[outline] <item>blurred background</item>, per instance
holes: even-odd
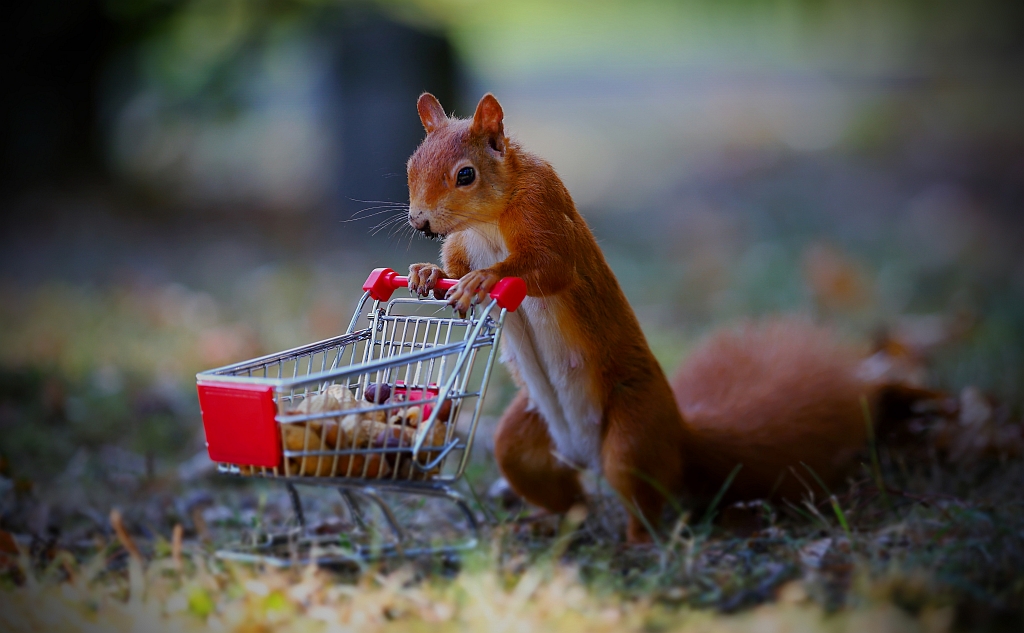
[[[556,167],[597,236],[667,371],[709,328],[749,316],[798,311],[832,324],[866,349],[895,341],[915,363],[927,357],[930,385],[955,391],[972,384],[1020,414],[1024,376],[1024,7],[1020,2],[764,0],[693,1],[305,0],[48,0],[14,5],[0,27],[0,164],[0,476],[20,490],[90,479],[116,488],[172,474],[186,479],[204,447],[193,382],[196,371],[337,334],[345,327],[368,269],[436,260],[438,244],[411,236],[383,205],[407,201],[404,163],[423,136],[414,103],[420,91],[433,91],[448,111],[469,117],[482,93],[494,92],[504,106],[507,130]],[[508,379],[500,375],[489,406],[493,415],[512,397]]]

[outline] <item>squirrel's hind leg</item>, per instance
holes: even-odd
[[[528,502],[555,513],[565,513],[575,504],[584,502],[584,493],[577,471],[558,460],[553,453],[553,445],[545,422],[538,412],[527,410],[528,396],[525,390],[521,390],[506,410],[498,424],[494,440],[494,449],[499,468],[513,490]]]
[[[658,529],[664,504],[681,489],[683,476],[681,419],[666,385],[663,393],[651,393],[651,389],[637,390],[623,386],[616,390],[609,399],[605,412],[606,430],[601,449],[602,468],[604,476],[629,511],[626,537],[629,543],[646,543],[651,541],[648,527]],[[663,406],[652,406],[655,401]]]

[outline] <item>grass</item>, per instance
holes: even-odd
[[[947,630],[956,615],[952,605],[927,595],[927,580],[893,572],[872,579],[869,560],[853,561],[846,608],[841,611],[815,600],[819,580],[797,578],[784,564],[754,574],[754,583],[728,595],[720,611],[707,610],[693,594],[713,580],[702,567],[709,557],[742,551],[734,539],[713,539],[681,551],[670,567],[634,575],[627,588],[616,583],[620,565],[641,564],[655,552],[640,549],[602,559],[568,537],[581,534],[572,522],[525,567],[518,563],[499,529],[487,547],[464,558],[461,572],[451,578],[434,573],[423,563],[369,565],[353,576],[315,567],[284,571],[221,563],[196,544],[162,546],[166,554],[143,557],[126,536],[81,562],[70,556],[60,556],[44,568],[33,565],[24,551],[13,569],[22,574],[21,582],[0,592],[0,622],[4,631],[117,631],[260,630],[331,631],[349,627],[372,631],[412,630],[707,631],[814,630],[856,631],[861,630]],[[689,566],[689,583],[664,582]],[[835,563],[819,565],[822,577],[835,573]],[[796,545],[784,537],[776,539],[782,549]],[[612,563],[607,572],[595,574],[596,565]],[[122,563],[111,570],[111,556]],[[741,608],[761,602],[755,609]]]
[[[706,525],[712,521],[715,515],[715,511],[731,485],[733,481],[742,468],[742,464],[737,464],[732,470],[727,477],[711,502],[701,520],[701,524]]]
[[[273,569],[223,563],[212,550],[244,534],[289,525],[289,506],[282,487],[205,477],[183,478],[178,468],[202,448],[191,377],[199,369],[327,336],[349,317],[332,289],[356,287],[359,278],[318,277],[298,265],[265,267],[226,289],[188,290],[175,285],[0,287],[0,551],[0,631],[373,630],[757,631],[770,630],[1019,630],[1024,622],[1024,466],[1019,454],[999,450],[998,434],[985,429],[986,451],[949,443],[931,426],[900,444],[876,436],[872,419],[864,412],[870,439],[862,472],[830,491],[808,467],[798,472],[809,492],[803,504],[721,506],[735,469],[703,516],[692,517],[685,500],[671,499],[654,547],[625,547],[623,505],[597,480],[588,512],[560,519],[505,505],[482,494],[497,475],[487,445],[484,421],[464,488],[487,527],[481,545],[459,559],[393,560],[345,568]],[[939,386],[954,391],[976,384],[994,389],[991,420],[1000,433],[1020,423],[1019,377],[1018,306],[1000,317],[982,321],[972,335],[940,354],[931,370]],[[682,285],[686,306],[668,300],[645,324],[666,367],[677,361],[700,327],[752,309],[730,294],[699,303],[701,275]],[[306,512],[312,526],[344,534],[349,527],[334,491],[311,491]],[[513,390],[504,372],[496,372],[488,411],[491,422]],[[638,296],[664,297],[661,280],[650,287],[628,286]],[[798,286],[799,270],[773,271]],[[121,507],[120,531],[108,516],[111,507]],[[777,285],[754,283],[767,294]]]
[[[1019,619],[1021,543],[1024,515],[1021,503],[896,500],[893,511],[883,509],[877,502],[858,505],[849,520],[858,528],[851,532],[806,521],[770,515],[753,531],[722,526],[692,527],[679,520],[661,547],[624,548],[610,531],[622,526],[605,522],[615,501],[599,498],[585,519],[579,513],[558,524],[553,516],[546,531],[514,517],[492,527],[483,546],[464,556],[455,575],[433,560],[387,561],[346,570],[311,568],[280,571],[218,561],[195,535],[181,543],[182,529],[147,540],[129,535],[120,516],[111,517],[111,537],[91,553],[43,552],[24,546],[8,564],[4,589],[0,591],[0,620],[5,631],[86,630],[189,630],[207,627],[228,630],[326,630],[353,625],[361,630],[603,630],[746,631],[785,627],[789,630],[884,630],[948,630],[951,625],[997,627]]]
[[[868,448],[871,459],[871,470],[875,484],[887,508],[891,506],[886,487],[882,475],[878,459],[878,450],[870,408],[866,396],[860,396],[860,405],[865,421],[867,432]]]

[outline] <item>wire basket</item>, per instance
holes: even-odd
[[[383,545],[376,539],[376,551],[448,551],[451,547],[408,547],[405,530],[380,491],[410,493],[447,499],[460,507],[474,533],[479,529],[474,514],[451,485],[461,477],[467,464],[507,312],[515,310],[526,294],[525,282],[517,278],[502,279],[490,294],[490,302],[476,306],[464,317],[453,315],[444,301],[391,297],[395,289],[408,286],[408,278],[386,268],[373,270],[363,287],[364,292],[345,334],[330,339],[197,374],[197,385],[210,458],[228,475],[283,481],[288,487],[298,525],[284,540],[278,535],[221,554],[228,558],[297,563],[296,542],[314,549],[318,544],[308,538],[297,483],[339,487],[354,523],[364,529],[367,523],[357,495],[378,506],[393,537]],[[287,559],[254,550],[271,548],[284,542],[292,547]],[[453,286],[457,280],[443,280],[436,285],[443,290]],[[358,546],[341,557],[365,556]],[[474,537],[459,547],[475,545]],[[362,317],[366,327],[357,328]]]

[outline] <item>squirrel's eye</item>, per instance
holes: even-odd
[[[475,178],[475,171],[473,167],[466,166],[460,169],[457,175],[456,182],[456,186],[466,186],[472,183]]]

